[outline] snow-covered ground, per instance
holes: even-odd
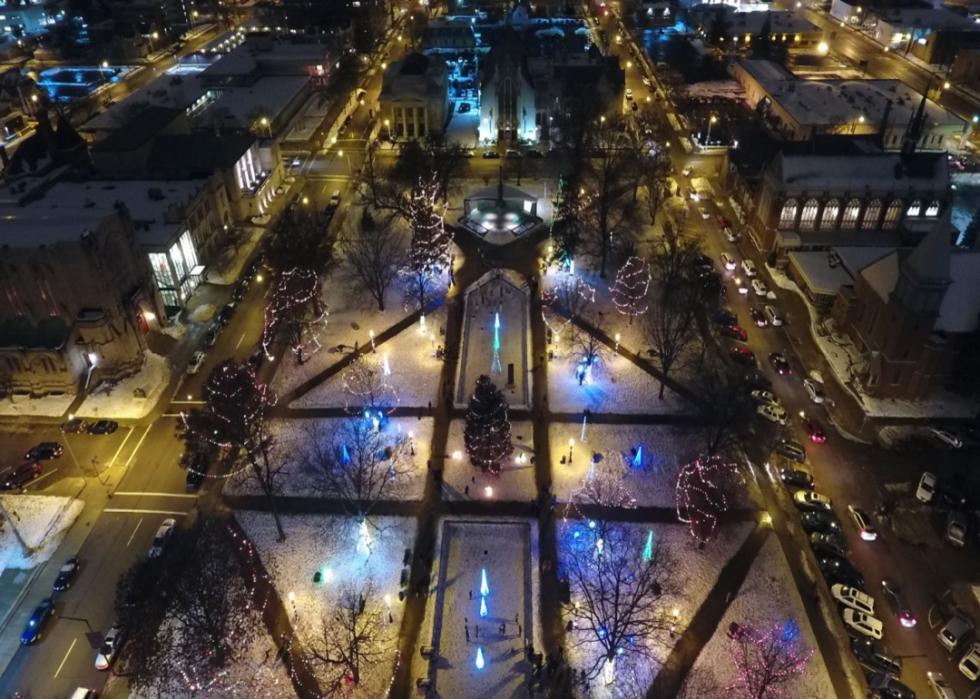
[[[92,418],[137,419],[144,417],[153,409],[169,383],[171,374],[171,366],[166,358],[147,350],[143,367],[135,374],[111,386],[98,385],[84,400],[75,413],[77,417]],[[133,391],[143,391],[139,397]]]
[[[806,674],[782,686],[783,695],[800,699],[819,699],[835,696],[834,690],[803,605],[776,536],[771,534],[764,544],[739,592],[735,597],[712,638],[704,648],[689,675],[688,683],[692,688],[697,687],[701,693],[694,696],[720,696],[735,679],[735,670],[730,657],[730,641],[727,631],[731,623],[750,624],[758,628],[767,628],[774,624],[784,624],[791,620],[795,621],[799,629],[800,648],[814,650]]]
[[[36,398],[11,398],[0,400],[0,415],[7,416],[38,416],[55,417],[64,415],[74,400],[76,394],[67,394],[58,396],[47,396]]]
[[[535,477],[533,431],[532,423],[528,421],[511,422],[511,430],[514,452],[502,466],[500,474],[495,476],[486,473],[471,464],[466,452],[464,441],[465,420],[457,419],[451,422],[447,443],[447,452],[451,457],[445,460],[442,491],[443,499],[454,500],[479,499],[526,502],[536,496]]]
[[[333,442],[333,436],[348,420],[361,418],[320,418],[316,419],[281,419],[271,421],[271,431],[277,444],[274,454],[286,462],[280,480],[283,496],[315,496],[324,494],[317,486],[317,478],[305,463],[305,455],[308,451],[310,440],[317,439]],[[389,486],[384,499],[397,500],[420,500],[424,491],[427,463],[430,458],[433,422],[431,418],[392,418],[385,421],[383,429],[392,441],[408,440],[408,455],[414,467],[404,474],[397,476]],[[224,492],[228,494],[248,495],[261,494],[261,488],[246,469],[242,469],[230,478]]]
[[[216,308],[214,304],[205,303],[198,306],[190,313],[189,318],[190,321],[196,323],[205,323],[210,321],[215,316]]]
[[[446,313],[444,307],[426,317],[426,333],[422,332],[420,323],[413,324],[386,342],[377,344],[376,356],[372,355],[372,359],[379,359],[383,365],[385,356],[391,373],[385,378],[397,395],[399,407],[426,407],[429,402],[436,404],[443,361],[436,358],[436,347],[443,344],[442,330],[445,326]],[[293,362],[283,362],[273,382],[274,387],[278,382],[284,387],[293,387],[338,361],[345,355],[329,352],[325,347],[302,366],[298,366]],[[343,372],[341,371],[293,401],[289,406],[296,408],[325,407],[346,407],[348,397],[343,388]]]
[[[439,528],[438,554],[434,564],[432,589],[426,604],[426,615],[420,634],[420,643],[438,648],[439,657],[430,662],[419,657],[412,657],[412,677],[432,676],[436,696],[473,699],[526,696],[521,690],[529,668],[523,653],[525,640],[532,643],[537,651],[542,647],[537,624],[539,600],[538,573],[539,558],[537,524],[534,520],[482,520],[478,518],[454,518],[441,521]],[[485,568],[488,575],[487,617],[480,618],[481,571]],[[477,652],[483,650],[484,668],[477,668]],[[471,641],[465,640],[468,625]],[[507,624],[502,634],[499,628],[501,623]]]
[[[415,518],[373,517],[370,529],[370,542],[360,551],[358,529],[350,518],[327,516],[282,516],[287,538],[285,542],[279,543],[271,514],[251,511],[236,511],[236,517],[255,546],[273,581],[274,586],[287,609],[292,608],[293,624],[304,645],[318,642],[322,637],[325,620],[334,608],[337,592],[344,588],[363,589],[370,584],[372,588],[372,603],[386,605],[390,612],[381,643],[386,661],[362,669],[361,685],[346,696],[379,699],[385,695],[397,661],[397,637],[404,605],[399,600],[399,581],[405,549],[414,546],[416,523]],[[320,570],[326,581],[318,585],[312,582],[313,574]]]
[[[679,469],[698,455],[703,442],[696,430],[664,426],[586,424],[585,441],[581,440],[582,424],[552,423],[548,426],[551,448],[553,491],[560,501],[569,502],[573,493],[581,488],[590,471],[595,474],[610,468],[625,473],[624,484],[639,506],[673,507],[675,503],[675,486]],[[569,439],[573,439],[571,464],[568,463]]]
[[[652,530],[656,540],[669,556],[672,563],[671,583],[675,592],[662,600],[662,608],[677,619],[677,631],[681,632],[708,595],[724,565],[738,549],[754,527],[753,523],[746,522],[720,528],[718,537],[702,550],[698,549],[686,526],[682,525],[658,525],[624,524],[623,526],[638,529],[643,538]],[[587,694],[583,694],[582,685],[577,685],[575,689],[579,696],[600,697],[644,697],[677,638],[672,638],[666,631],[658,636],[647,640],[650,659],[630,661],[621,659],[617,664],[615,682],[611,685],[605,685],[601,678],[593,681]],[[583,643],[578,631],[572,631],[567,637],[566,657],[570,666],[577,671],[582,668],[591,669],[595,660],[596,646]],[[566,520],[559,522],[558,530],[559,564],[564,551],[568,550],[576,530],[588,526],[582,520]],[[569,616],[562,614],[566,622]]]
[[[17,531],[27,548],[22,546],[6,518],[0,521],[0,571],[10,568],[19,569],[30,569],[48,560],[54,553],[68,529],[84,508],[83,501],[68,497],[25,495],[2,495],[0,499],[11,520],[15,522]]]

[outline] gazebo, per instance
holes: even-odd
[[[542,222],[537,215],[537,197],[513,186],[503,183],[501,178],[496,184],[477,191],[464,198],[464,214],[460,220],[460,225],[489,242],[500,245],[508,243],[524,235]]]

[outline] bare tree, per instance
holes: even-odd
[[[339,590],[328,612],[322,620],[322,630],[319,638],[310,645],[310,663],[322,675],[328,694],[338,692],[346,685],[360,685],[362,671],[365,667],[381,663],[390,652],[387,648],[390,634],[389,627],[385,622],[385,614],[371,584],[358,587],[346,586]]]
[[[607,348],[603,341],[595,334],[585,327],[573,322],[572,355],[576,360],[576,375],[579,385],[589,382],[600,367],[607,354]],[[596,321],[592,326],[598,333],[602,331],[601,321]]]
[[[403,435],[394,436],[387,431],[376,429],[371,421],[360,416],[347,419],[339,429],[316,423],[307,430],[306,448],[302,457],[305,470],[312,476],[318,490],[328,497],[339,499],[350,515],[355,516],[360,520],[367,518],[376,504],[388,496],[401,478],[412,471],[414,465],[411,457],[414,447],[410,437]]]
[[[371,416],[377,416],[377,413],[386,414],[395,408],[399,399],[394,389],[388,382],[385,371],[384,359],[376,353],[357,356],[341,373],[344,391],[347,396],[347,411],[357,414],[367,413]]]
[[[332,246],[328,238],[328,219],[311,204],[296,203],[287,208],[279,219],[265,246],[267,257],[271,265],[277,269],[307,268],[319,272],[325,268],[330,259]]]
[[[750,438],[756,415],[756,405],[751,396],[751,385],[743,373],[718,359],[706,356],[697,373],[694,392],[701,398],[701,407],[704,412],[703,430],[706,450],[709,455],[714,454],[729,446],[743,446]]]
[[[799,636],[799,629],[794,620],[762,629],[749,625],[734,624],[728,631],[731,638],[730,655],[736,670],[736,679],[726,688],[750,699],[774,699],[784,696],[784,687],[797,680],[806,673],[808,663],[814,652],[802,646]]]
[[[244,453],[251,475],[259,485],[266,497],[275,521],[280,542],[286,538],[277,508],[276,498],[279,489],[283,466],[273,452],[275,440],[268,430],[268,413],[277,401],[275,393],[259,379],[250,364],[226,360],[214,368],[203,388],[204,407],[181,414],[186,427],[185,435],[192,439],[202,439],[221,447],[226,447]]]
[[[340,248],[343,259],[343,268],[347,279],[355,288],[369,294],[378,305],[378,310],[383,312],[385,308],[384,301],[386,292],[398,276],[400,264],[404,258],[404,246],[401,234],[391,225],[376,225],[371,218],[365,222],[363,218],[359,233],[348,234],[340,243]]]
[[[571,596],[567,611],[574,629],[571,642],[585,649],[590,654],[585,666],[587,675],[593,678],[602,673],[611,682],[617,658],[650,662],[651,645],[660,633],[670,628],[671,621],[664,608],[664,600],[670,595],[671,566],[667,550],[661,544],[650,539],[648,546],[644,533],[617,523],[607,522],[598,527],[578,525],[561,565],[561,570],[568,579]]]
[[[580,509],[592,506],[626,509],[637,507],[630,484],[626,481],[629,471],[629,465],[624,455],[618,454],[608,459],[600,454],[594,454],[591,459],[588,471],[580,486],[572,493],[571,502]]]

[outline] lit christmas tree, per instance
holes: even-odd
[[[615,281],[611,289],[612,299],[618,311],[628,317],[631,324],[634,317],[645,314],[649,308],[648,297],[648,292],[651,280],[651,274],[645,259],[633,256],[628,258],[617,274]]]
[[[433,177],[428,180],[421,178],[411,192],[406,205],[407,216],[412,232],[409,253],[410,265],[413,271],[433,275],[449,267],[450,256],[451,234],[446,231],[443,218],[444,206],[440,206],[436,200],[439,189],[437,178]]]
[[[726,688],[750,699],[778,699],[788,695],[782,691],[782,686],[805,674],[813,650],[800,648],[798,627],[793,620],[787,623],[773,625],[766,629],[759,629],[749,625],[733,625],[728,632],[731,639],[730,654],[737,673],[736,680]]]
[[[322,299],[320,278],[316,272],[307,268],[293,268],[281,274],[271,292],[270,299],[265,310],[265,322],[262,337],[262,347],[267,357],[273,359],[272,344],[276,336],[282,332],[300,364],[307,357],[320,349],[319,333],[326,326],[328,313],[326,305]]]
[[[491,473],[499,473],[501,462],[513,451],[507,401],[487,375],[482,375],[477,379],[475,389],[469,403],[464,434],[465,447],[472,463]]]
[[[713,538],[717,530],[719,516],[728,509],[725,487],[726,482],[735,472],[734,464],[726,463],[718,455],[705,458],[700,458],[683,466],[678,476],[675,489],[676,510],[678,518],[681,522],[688,523],[691,534],[701,545]]]

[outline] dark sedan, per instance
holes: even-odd
[[[54,610],[54,602],[52,598],[45,598],[34,610],[29,618],[21,637],[21,645],[31,645],[41,639],[43,629],[48,620],[53,616]]]
[[[111,420],[100,420],[87,424],[87,433],[93,435],[106,435],[114,433],[118,428],[118,423]]]
[[[768,321],[763,312],[759,309],[755,307],[752,307],[749,312],[751,319],[757,327],[765,327],[768,325]]]
[[[847,560],[839,557],[823,556],[818,557],[818,564],[822,573],[829,583],[840,583],[860,589],[864,589],[864,580],[863,576],[857,568]]]
[[[723,335],[741,342],[747,342],[747,334],[744,329],[737,325],[727,325],[725,326],[721,326],[719,332]]]
[[[780,477],[782,481],[786,486],[795,488],[810,489],[814,488],[814,482],[810,473],[798,469],[782,468],[780,471]]]
[[[902,626],[906,628],[914,628],[917,623],[917,619],[903,593],[897,584],[887,579],[881,581],[882,594],[886,602],[895,614]]]
[[[42,442],[27,452],[25,456],[25,460],[30,461],[40,461],[58,458],[64,454],[64,448],[59,442]]]
[[[60,569],[53,585],[54,591],[63,591],[69,589],[80,567],[80,562],[77,556],[67,560]]]
[[[838,534],[829,532],[825,533],[815,532],[810,535],[811,546],[815,553],[843,558],[848,554],[847,549],[843,537]]]
[[[754,366],[756,363],[755,355],[748,349],[740,347],[731,347],[729,350],[729,355],[732,360],[741,364],[750,366]]]
[[[792,375],[792,370],[790,364],[783,354],[777,352],[769,353],[769,361],[779,375]]]
[[[841,536],[842,527],[838,518],[831,512],[812,511],[810,512],[803,512],[800,516],[801,524],[804,530],[811,534],[815,532],[826,533],[833,533]]]

